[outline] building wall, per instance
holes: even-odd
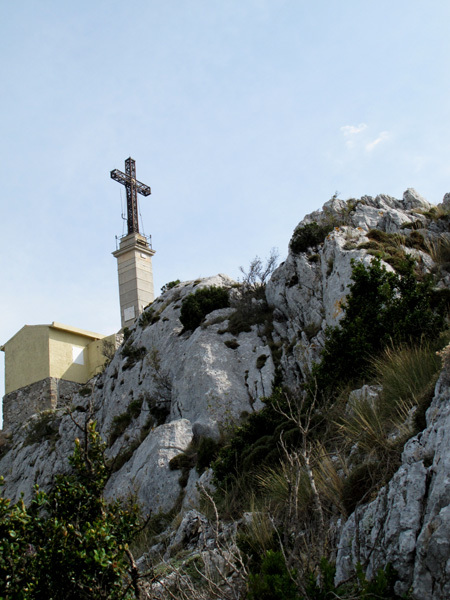
[[[86,382],[89,378],[89,360],[87,348],[88,345],[93,339],[70,331],[49,327],[49,353],[50,377],[58,378],[80,383]]]
[[[26,325],[6,343],[5,360],[5,395],[14,390],[21,388],[50,376],[49,361],[49,350],[48,329],[48,325],[42,325],[30,326]]]
[[[105,362],[109,359],[104,355],[105,349],[104,345],[112,344],[114,353],[118,345],[116,333],[98,340],[92,341],[87,347],[89,370],[88,380],[89,379],[103,370]]]
[[[46,378],[6,394],[3,399],[3,431],[13,432],[17,428],[33,415],[40,412],[53,409],[70,404],[73,396],[78,390],[81,385],[76,383],[52,378]]]
[[[54,323],[50,325],[25,326],[1,348],[5,353],[5,395],[29,385],[49,378],[59,380],[64,380],[79,383],[84,383],[103,369],[106,358],[103,354],[103,340],[105,339],[113,344],[115,349],[117,345],[116,340],[116,334],[106,337],[69,326]]]

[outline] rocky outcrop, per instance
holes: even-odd
[[[313,222],[328,227],[329,231],[322,243],[310,246],[306,252],[295,252],[291,249],[286,259],[274,273],[267,285],[266,294],[269,304],[274,307],[275,338],[283,341],[285,349],[282,362],[284,373],[291,387],[298,385],[310,371],[313,362],[317,360],[324,343],[324,331],[327,326],[335,326],[340,320],[351,279],[353,261],[362,261],[368,264],[373,258],[361,246],[369,241],[367,235],[370,230],[377,229],[384,232],[404,235],[427,225],[427,218],[420,211],[430,210],[431,205],[412,189],[407,189],[401,201],[385,195],[374,197],[365,196],[358,200],[343,201],[339,199],[333,199],[326,203],[321,210],[309,214],[299,223],[294,234]],[[420,256],[421,261],[430,266],[432,261],[426,253],[405,248],[409,252]]]
[[[4,495],[16,500],[22,492],[26,501],[30,499],[34,483],[49,487],[55,474],[67,470],[67,459],[88,415],[93,415],[105,440],[113,471],[106,488],[107,497],[124,497],[135,493],[145,511],[166,512],[177,505],[185,514],[178,529],[155,553],[164,550],[167,561],[182,546],[187,544],[213,561],[217,549],[211,540],[213,528],[199,512],[198,475],[195,470],[180,478],[180,470],[171,468],[171,459],[189,449],[193,441],[205,437],[218,439],[224,430],[240,422],[243,415],[262,409],[264,397],[270,395],[276,373],[282,376],[283,382],[294,390],[305,380],[324,345],[326,327],[339,324],[351,281],[353,261],[370,262],[371,230],[397,235],[398,247],[416,257],[425,272],[436,268],[430,255],[421,245],[406,244],[406,237],[425,233],[432,240],[446,233],[449,223],[429,216],[434,208],[411,188],[398,200],[385,195],[346,201],[334,198],[298,224],[286,260],[276,269],[266,287],[266,300],[273,313],[273,322],[269,328],[256,324],[238,329],[230,327],[230,319],[239,305],[233,281],[224,275],[179,284],[159,297],[143,314],[103,372],[71,397],[67,407],[34,414],[7,438],[0,440],[0,471],[5,477]],[[435,397],[428,411],[426,429],[406,444],[400,469],[371,503],[359,507],[342,525],[337,548],[337,582],[345,581],[358,561],[366,567],[368,578],[390,562],[398,572],[398,594],[413,589],[413,598],[449,598],[450,532],[450,437],[449,378],[445,371],[437,384]],[[184,331],[180,319],[182,299],[202,287],[213,285],[230,288],[231,307],[211,312],[194,331]],[[303,248],[294,243],[306,228],[315,224],[323,234]],[[359,393],[375,397],[379,390],[364,387]],[[442,288],[450,285],[445,272],[438,283]],[[445,195],[442,213],[450,206],[449,195]],[[207,483],[211,474],[205,473],[199,481]]]
[[[222,429],[239,422],[243,413],[259,410],[262,406],[261,398],[271,393],[274,366],[267,338],[257,326],[236,335],[227,332],[228,319],[234,308],[217,310],[208,314],[202,325],[193,331],[184,331],[179,319],[182,299],[201,287],[212,286],[230,287],[235,283],[225,275],[220,275],[193,282],[181,283],[156,300],[135,326],[104,372],[93,380],[78,393],[74,394],[67,409],[60,409],[35,415],[14,433],[14,447],[0,460],[0,471],[5,477],[4,494],[15,501],[22,492],[29,500],[35,483],[45,487],[50,485],[55,473],[67,471],[67,458],[73,450],[73,444],[88,413],[92,411],[104,440],[110,440],[108,454],[115,470],[108,484],[107,494],[121,496],[136,493],[145,511],[170,510],[183,491],[178,482],[180,473],[169,469],[170,459],[186,450],[194,436],[218,438]]]
[[[450,391],[446,374],[443,374],[437,384],[434,400],[427,412],[427,427],[423,432],[409,440],[404,449],[401,466],[387,486],[381,490],[376,499],[369,504],[358,508],[350,517],[344,525],[338,546],[336,579],[338,583],[347,579],[353,572],[357,562],[367,566],[367,574],[370,579],[379,568],[390,562],[398,572],[397,594],[403,594],[411,589],[415,598],[445,599],[450,597],[450,571],[448,567],[450,559],[450,482],[448,475],[450,468]]]

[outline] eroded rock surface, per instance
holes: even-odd
[[[325,327],[339,324],[351,281],[353,260],[368,264],[373,259],[367,248],[372,228],[398,236],[399,247],[404,235],[425,232],[430,239],[444,235],[449,226],[439,219],[428,218],[432,206],[411,188],[399,200],[385,195],[344,202],[336,197],[303,219],[293,234],[314,222],[328,229],[323,239],[300,251],[289,250],[286,260],[276,269],[266,287],[266,299],[273,312],[273,327],[269,330],[254,324],[249,331],[230,332],[229,321],[237,306],[211,312],[194,332],[184,331],[179,317],[183,299],[201,287],[215,285],[232,289],[234,282],[225,275],[180,284],[163,294],[145,311],[103,373],[91,380],[91,395],[73,394],[69,413],[62,408],[33,416],[14,431],[13,437],[2,436],[0,470],[5,477],[4,495],[16,501],[22,492],[28,502],[35,483],[48,488],[55,474],[68,470],[67,457],[72,453],[74,439],[81,434],[86,417],[92,414],[108,447],[107,453],[114,467],[105,493],[112,498],[136,494],[145,511],[169,511],[175,504],[187,512],[165,549],[167,559],[185,542],[199,552],[211,552],[211,526],[198,511],[198,474],[193,468],[180,486],[180,469],[170,470],[170,460],[187,450],[195,437],[218,437],[223,429],[239,422],[243,414],[262,409],[264,397],[270,395],[277,369],[285,384],[294,389],[300,385],[319,356],[325,340]],[[428,411],[426,429],[406,443],[400,469],[372,503],[361,506],[342,524],[337,550],[337,582],[347,579],[357,562],[367,565],[368,578],[390,562],[398,572],[397,593],[404,593],[411,589],[413,598],[439,600],[450,597],[450,431],[449,377],[444,371],[437,385],[435,397]],[[435,267],[429,252],[403,245],[403,249],[416,257],[425,272]],[[365,387],[355,394],[375,398],[379,390]],[[448,287],[450,279],[445,273],[438,286]],[[443,208],[448,210],[450,194],[445,195]],[[208,471],[199,481],[210,482]]]

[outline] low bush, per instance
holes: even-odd
[[[401,269],[404,262],[407,258],[405,248],[407,239],[404,235],[388,233],[378,229],[371,229],[367,234],[369,241],[359,245],[358,248],[367,250],[369,254],[389,264],[396,270]]]
[[[443,234],[439,236],[439,237],[427,240],[426,244],[428,252],[433,260],[441,271],[450,272],[450,238],[447,234]]]
[[[370,461],[362,463],[354,468],[346,479],[344,480],[342,492],[342,503],[347,515],[350,515],[355,509],[359,503],[366,503],[370,501],[372,494],[376,491],[385,483],[386,479],[383,465],[379,462]]]
[[[389,562],[385,568],[380,568],[372,579],[368,581],[361,565],[357,563],[355,576],[352,581],[338,586],[334,586],[335,572],[335,566],[324,558],[321,559],[319,569],[320,575],[316,572],[310,573],[305,590],[307,596],[302,596],[300,600],[327,600],[331,599],[354,600],[405,600],[411,597],[409,593],[400,597],[395,592],[395,585],[398,580],[398,573]]]
[[[183,452],[179,454],[172,458],[169,462],[169,469],[172,470],[192,469],[195,465],[196,459],[195,455]]]
[[[41,443],[46,440],[55,442],[60,438],[59,429],[61,418],[57,418],[54,411],[49,410],[41,412],[29,427],[27,434],[23,443],[24,446],[28,446],[37,443]]]
[[[301,600],[295,582],[295,571],[289,571],[287,567],[283,554],[279,551],[268,550],[263,558],[259,572],[255,574],[249,573],[247,600]]]
[[[148,401],[149,412],[155,420],[156,427],[157,426],[163,425],[170,413],[170,402],[165,400],[159,400],[151,398]]]
[[[236,339],[232,339],[230,340],[226,340],[224,343],[228,348],[233,349],[237,349],[239,346],[239,344],[237,340]]]
[[[138,437],[131,441],[128,441],[126,445],[122,447],[119,453],[109,462],[108,467],[111,473],[111,474],[121,469],[122,466],[130,460],[136,450],[147,436],[154,424],[153,418],[149,416],[140,431]]]
[[[82,397],[87,397],[91,395],[92,395],[92,387],[88,386],[84,386],[86,387],[83,387],[78,390],[78,394]]]
[[[261,325],[270,330],[273,326],[273,309],[269,308],[265,300],[261,300],[253,303],[251,297],[242,297],[237,304],[235,312],[230,315],[227,331],[236,337],[241,333],[251,331],[252,326],[257,325]]]
[[[194,330],[199,326],[206,315],[215,310],[229,307],[229,296],[228,289],[215,286],[210,286],[202,288],[184,298],[181,307],[180,320],[185,330]]]
[[[145,347],[137,347],[133,346],[129,340],[122,348],[121,355],[127,359],[123,366],[122,365],[122,370],[126,370],[132,368],[138,361],[143,359],[147,352]]]
[[[142,407],[143,400],[141,398],[131,401],[125,412],[118,415],[113,418],[109,435],[109,445],[112,446],[115,441],[119,438],[131,423],[135,419],[140,415]]]
[[[196,469],[199,474],[203,473],[211,464],[217,457],[219,451],[222,446],[221,442],[208,437],[202,437],[197,444],[197,454]]]
[[[251,414],[243,424],[234,431],[225,443],[224,447],[219,452],[217,458],[212,465],[216,484],[225,490],[229,490],[239,478],[249,476],[266,466],[270,466],[281,457],[281,450],[279,445],[281,433],[288,446],[293,446],[301,441],[298,429],[291,424],[278,410],[278,406],[284,406],[284,397],[281,390],[276,390],[270,398],[266,399],[264,408],[260,411]]]
[[[151,308],[147,308],[149,309],[144,310],[139,319],[139,325],[144,328],[148,327],[147,326],[152,324],[158,320],[159,320],[159,316],[155,316],[154,310]]]
[[[296,228],[290,242],[290,248],[293,253],[298,254],[302,252],[306,252],[309,248],[316,246],[324,242],[325,238],[333,229],[333,225],[328,223],[320,224],[313,222]]]
[[[173,288],[177,286],[180,282],[180,281],[178,278],[177,280],[171,281],[163,285],[161,289],[161,293],[163,294]]]

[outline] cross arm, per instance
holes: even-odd
[[[147,196],[151,194],[151,188],[148,186],[136,180],[133,181],[131,177],[117,169],[113,169],[110,173],[111,178],[126,186],[126,185],[130,185],[133,183],[135,187],[136,192],[144,196]]]

